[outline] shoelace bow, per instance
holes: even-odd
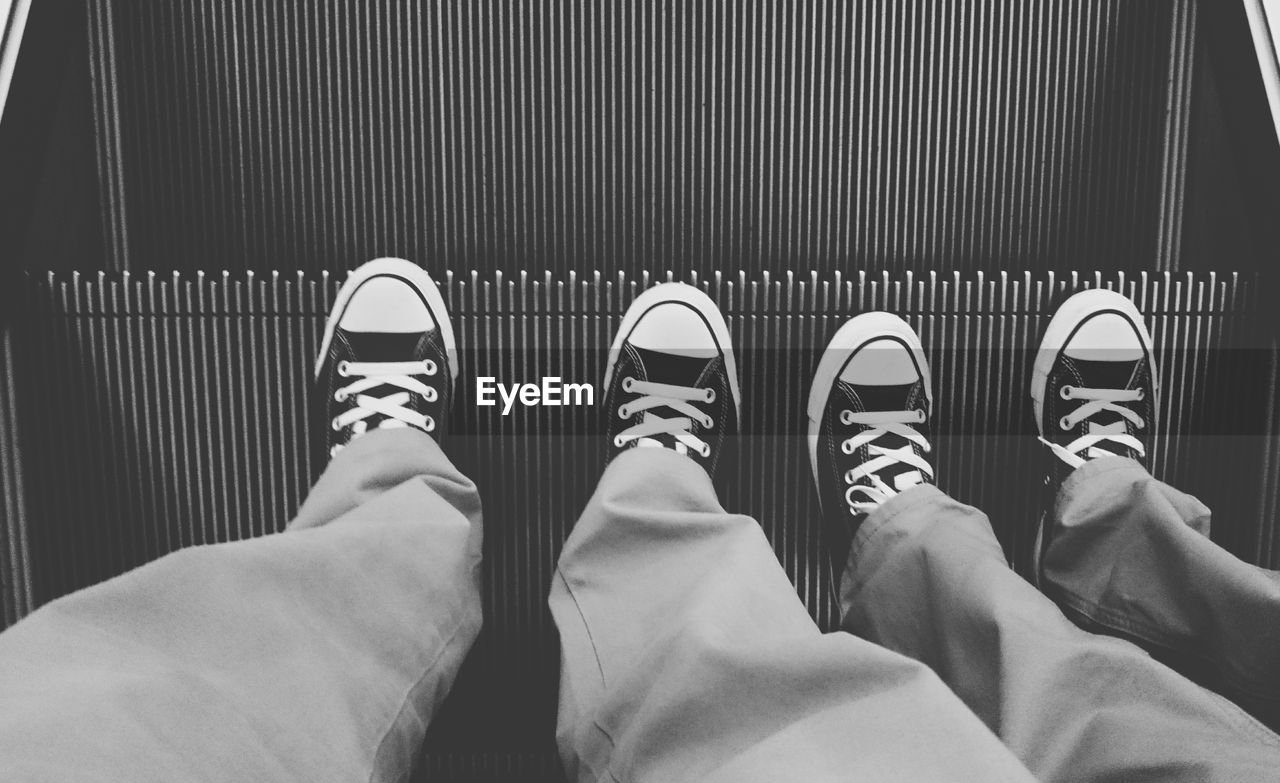
[[[1085,401],[1069,414],[1060,418],[1059,425],[1063,431],[1069,431],[1081,422],[1104,412],[1116,413],[1121,419],[1106,425],[1089,422],[1088,430],[1065,447],[1041,437],[1041,441],[1068,466],[1075,468],[1094,458],[1105,456],[1121,456],[1099,445],[1107,441],[1133,450],[1141,457],[1146,457],[1144,444],[1136,437],[1128,433],[1126,421],[1141,429],[1147,425],[1138,412],[1117,403],[1142,401],[1145,395],[1142,389],[1127,390],[1087,388],[1063,386],[1060,393],[1064,399]]]
[[[694,406],[692,402],[711,403],[717,398],[714,389],[691,387],[637,380],[627,376],[621,385],[624,391],[638,395],[638,397],[623,404],[618,409],[619,418],[627,419],[639,412],[646,412],[641,422],[622,431],[614,439],[614,447],[622,447],[632,441],[640,441],[639,445],[663,445],[653,437],[659,435],[670,435],[684,451],[693,450],[705,459],[711,452],[711,446],[691,432],[695,422],[706,429],[714,426],[714,419]],[[657,408],[666,408],[684,415],[665,419],[650,411]]]
[[[921,410],[910,410],[875,412],[855,412],[847,409],[840,412],[840,421],[846,425],[856,424],[869,428],[843,441],[840,449],[846,454],[852,454],[862,446],[868,446],[869,460],[845,472],[844,479],[849,485],[845,492],[845,499],[854,515],[868,513],[899,492],[933,477],[932,467],[923,457],[915,452],[913,445],[918,446],[926,453],[932,449],[924,435],[909,425],[925,421],[925,413]],[[906,465],[916,469],[897,475],[894,480],[895,486],[891,487],[878,475],[880,471],[896,465]],[[906,444],[897,448],[883,446],[875,442],[886,435],[895,435],[907,440]],[[871,483],[854,483],[865,478]],[[863,500],[856,499],[855,493],[861,493]]]
[[[385,417],[377,424],[377,428],[413,427],[428,432],[435,430],[436,422],[432,417],[407,407],[414,393],[433,403],[438,397],[436,389],[413,376],[420,375],[435,376],[439,368],[433,360],[428,360],[401,362],[340,362],[337,368],[338,376],[355,379],[350,383],[337,389],[334,394],[334,401],[341,403],[355,397],[353,406],[333,419],[331,425],[336,432],[351,426],[353,437],[367,431],[368,418],[379,415]],[[380,397],[365,393],[384,386],[402,389]],[[331,455],[336,454],[343,446],[335,445],[331,450]]]

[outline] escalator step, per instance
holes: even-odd
[[[200,1],[185,4],[95,0],[88,21],[95,136],[107,246],[102,265],[116,269],[342,269],[354,248],[390,248],[414,258],[466,258],[467,267],[581,268],[606,258],[610,268],[699,270],[805,261],[834,271],[852,259],[860,268],[993,270],[1008,267],[1062,270],[1081,258],[1105,268],[1205,268],[1221,256],[1183,253],[1178,239],[1187,181],[1193,82],[1199,74],[1197,1],[1138,3],[1116,0],[1030,5],[1019,0],[925,6],[888,0],[853,3],[712,2],[684,3],[329,3],[286,0],[260,8]]]

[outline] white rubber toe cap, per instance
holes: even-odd
[[[1134,324],[1128,318],[1113,312],[1105,312],[1085,319],[1063,347],[1063,353],[1074,359],[1100,361],[1136,361],[1144,357],[1144,346]]]
[[[390,276],[378,276],[366,281],[354,292],[338,325],[343,330],[356,332],[397,333],[417,333],[429,331],[437,325],[418,291],[403,279]]]
[[[903,385],[917,382],[921,377],[909,349],[900,340],[887,338],[872,341],[866,344],[850,357],[839,377],[844,382],[860,386]]]
[[[714,357],[718,350],[714,337],[707,323],[701,315],[687,304],[680,302],[667,302],[648,309],[632,330],[629,341],[635,347],[670,354],[706,358]]]

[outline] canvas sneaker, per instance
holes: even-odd
[[[1030,391],[1041,442],[1045,445],[1048,457],[1044,479],[1045,497],[1034,553],[1036,575],[1039,579],[1040,559],[1048,543],[1045,525],[1063,480],[1073,471],[1090,460],[1110,456],[1128,457],[1145,463],[1155,422],[1157,379],[1151,337],[1137,308],[1129,298],[1110,290],[1096,289],[1076,293],[1061,305],[1048,325],[1035,361]]]
[[[741,396],[734,357],[725,320],[711,299],[697,288],[682,283],[666,283],[652,287],[636,298],[625,314],[609,352],[604,381],[604,408],[608,415],[609,459],[630,448],[667,448],[696,460],[713,478],[721,463],[725,436],[738,433]]]
[[[454,385],[458,373],[456,344],[442,296],[426,270],[403,259],[381,258],[369,262],[354,270],[340,289],[327,321],[315,370],[326,422],[328,454],[332,457],[356,436],[373,429],[413,427],[439,439],[445,428]]]
[[[826,537],[837,579],[843,568],[854,533],[866,517],[887,500],[916,485],[935,482],[930,460],[929,421],[932,403],[930,374],[918,336],[906,322],[894,314],[869,311],[850,320],[835,333],[818,364],[808,402],[808,442],[813,476],[822,510]]]

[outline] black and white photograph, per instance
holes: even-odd
[[[744,783],[855,781],[1280,783],[1280,0],[0,0],[0,782],[15,783]]]

